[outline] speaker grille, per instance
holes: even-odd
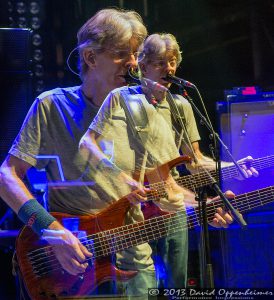
[[[30,70],[31,62],[31,30],[27,29],[11,28],[1,28],[0,31],[0,72],[21,72]]]
[[[30,56],[31,50],[31,31],[27,29],[8,29],[2,28],[0,31],[0,88],[1,92],[0,127],[0,161],[2,162],[8,151],[21,126],[29,107],[33,100],[32,85],[31,62]]]

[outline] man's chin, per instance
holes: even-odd
[[[110,91],[114,90],[114,89],[122,87],[126,85],[126,84],[125,80],[124,82],[116,82],[110,86],[109,87]]]
[[[169,88],[171,85],[172,84],[166,81],[160,81],[159,83],[163,86],[167,88]]]

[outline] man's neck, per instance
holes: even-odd
[[[102,91],[100,88],[94,85],[89,83],[86,81],[84,81],[81,86],[81,89],[86,98],[95,106],[100,107],[107,95],[107,93]]]
[[[152,99],[156,99],[153,101],[157,101],[157,103],[161,103],[166,97],[166,92],[158,91],[152,91],[149,89],[143,86],[142,85],[142,89],[147,99],[151,102]]]

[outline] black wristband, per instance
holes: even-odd
[[[23,223],[29,226],[33,229],[33,231],[39,235],[43,234],[42,233],[42,230],[46,229],[53,221],[57,220],[47,212],[39,202],[35,199],[30,199],[22,205],[20,209],[19,208],[18,216]]]

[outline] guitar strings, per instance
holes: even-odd
[[[184,187],[191,188],[191,184],[195,186],[196,187],[200,187],[200,186],[212,183],[212,179],[207,172],[203,171],[202,172],[195,174],[189,175],[182,177],[175,181],[178,183],[183,183]],[[252,166],[256,168],[258,170],[273,166],[274,164],[274,155],[270,156],[269,156],[262,158],[254,159],[252,162]],[[222,170],[221,174],[223,179],[230,179],[239,176],[239,172],[236,167],[237,166],[232,166],[234,165],[222,168]],[[208,172],[216,179],[217,173],[215,170],[212,170]],[[244,165],[246,163],[242,162],[241,161],[240,165]]]
[[[102,252],[101,256],[105,256],[107,254],[103,253]],[[132,232],[127,232],[127,235],[132,234]],[[56,270],[60,268],[60,264],[58,264],[58,268],[55,269]],[[198,225],[196,223],[198,222],[194,222],[194,226]],[[172,230],[175,232],[177,231],[177,228],[174,229],[176,230]],[[46,272],[43,274],[40,275],[44,275],[49,272]],[[124,249],[124,244],[122,248],[121,250]],[[95,256],[92,258],[94,259],[97,257]],[[111,250],[109,246],[108,244],[109,250]],[[117,252],[119,249],[116,249]],[[54,271],[54,269],[52,270],[50,271]],[[139,227],[138,230],[140,230]],[[153,235],[153,230],[152,233]],[[55,260],[58,262],[56,259]],[[180,227],[179,229],[181,229]],[[98,255],[97,256],[98,258]],[[57,265],[56,266],[57,268]]]
[[[253,167],[258,170],[263,169],[270,167],[274,165],[274,155],[270,155],[272,156],[268,156],[261,158],[253,159],[253,161],[251,163]],[[232,166],[224,167],[221,171],[223,180],[224,179],[230,179],[239,176],[239,172],[236,167],[235,165],[230,165]],[[241,165],[247,164],[244,162],[242,162],[238,164]],[[217,174],[216,171],[212,171],[215,173],[214,176]]]
[[[132,239],[132,234],[136,233],[136,228],[131,226],[135,224],[131,224],[126,226],[118,227],[116,230],[119,235],[120,239],[121,238],[119,242],[114,245],[112,243],[112,249],[109,244],[109,242],[107,245],[108,249],[103,249],[103,251],[101,246],[96,248],[100,248],[99,249],[99,252],[94,253],[93,257],[86,260],[95,259],[96,257],[105,256],[113,251],[117,252],[125,248],[124,244],[126,240],[131,239]],[[159,222],[161,221],[162,217],[158,218],[159,219],[154,220],[155,218],[151,219],[152,221],[139,224],[137,233],[141,231],[139,230],[145,229],[146,226],[150,225],[150,228],[153,224],[154,226],[147,233],[147,237],[152,235],[153,236],[149,239],[155,238],[155,225]],[[128,247],[132,246],[138,243],[139,244],[146,242],[148,241],[143,239],[141,235],[141,239],[142,238],[140,241],[140,236],[135,236],[135,243],[131,243]],[[54,262],[54,261],[58,262],[51,267],[57,267],[50,270],[53,271],[59,269],[60,269],[60,265],[55,257],[51,257],[53,258],[50,262]],[[45,271],[45,272],[40,275],[44,275],[48,273],[48,271]],[[96,239],[100,242],[101,236]],[[111,233],[107,235],[110,236],[116,232]],[[180,227],[175,229],[175,231],[182,228]],[[160,236],[163,236],[162,235],[159,229]],[[40,271],[43,271],[43,268],[41,268]],[[174,219],[174,216],[170,217]],[[94,250],[96,247],[94,244]],[[166,227],[165,229],[164,233],[165,231],[166,233]],[[89,250],[89,245],[87,245]],[[106,238],[106,235],[103,237]],[[104,246],[106,247],[106,243]],[[186,224],[186,222],[183,223]],[[104,242],[106,242],[105,239]],[[187,228],[186,226],[185,229]]]
[[[99,257],[108,254],[108,250],[112,252],[114,250],[117,252],[119,251],[119,244],[116,243],[111,249],[109,245],[109,244],[105,239],[104,241],[105,245],[104,246],[109,248],[104,250],[103,250],[99,250],[104,252],[99,254],[98,250],[96,253],[92,258],[88,259],[88,260],[97,258],[95,257]],[[121,233],[121,229],[122,227],[125,232],[126,230],[126,234],[122,235],[123,240],[122,238],[121,242],[122,242],[126,239],[127,239],[127,235],[132,235],[132,231],[133,229],[133,234],[136,228],[133,228],[129,229],[128,227],[133,224],[129,224],[131,225],[127,225],[120,227],[117,228],[118,233]],[[190,224],[194,227],[200,224],[198,220],[195,212],[192,212],[188,214],[188,218],[189,224]],[[98,237],[93,239],[92,249],[89,250],[97,250],[100,248],[102,249],[101,242],[100,244],[100,239],[102,239],[102,237]],[[248,207],[253,208],[258,206],[258,200],[253,201],[253,198],[249,203]],[[86,242],[89,238],[96,235],[97,234],[95,234],[88,236],[81,240],[85,240],[82,244],[86,243],[88,247],[86,248],[89,248],[89,242]],[[171,218],[178,219],[178,216],[175,212],[175,215],[170,214],[170,220],[167,221],[175,221]],[[159,217],[149,219],[154,221],[154,223],[160,221]],[[209,214],[215,213],[215,209],[211,209],[208,211],[208,215]],[[179,229],[186,229],[184,228],[178,227],[180,228],[173,227],[175,228],[172,228],[175,232]],[[55,258],[56,259],[49,260],[49,262],[59,261]],[[53,269],[51,268],[50,272],[51,271],[55,271],[54,266],[56,265],[52,265]],[[141,226],[145,226],[147,225],[143,221]],[[40,275],[42,276],[49,272],[45,272]],[[55,269],[60,269],[60,265],[58,262],[58,268]],[[107,236],[104,231],[104,239]],[[47,258],[53,257],[55,255],[53,254]],[[269,195],[262,195],[262,197],[266,197]],[[155,231],[154,233],[152,229],[152,234],[154,237]],[[115,232],[114,232],[107,235],[116,234]],[[137,228],[137,232],[140,231],[140,228]],[[257,204],[252,207],[252,203]],[[97,245],[99,241],[100,247],[98,247]],[[106,230],[106,232],[113,230],[113,229],[109,230]],[[163,232],[165,233],[166,231],[166,227]],[[114,249],[113,248],[117,247],[118,245],[118,249]],[[242,198],[246,198],[245,194]],[[124,248],[124,244],[122,243],[123,247],[121,250]],[[98,240],[98,242],[93,242],[96,240]],[[46,246],[50,248],[52,247],[50,246]],[[36,261],[32,261],[33,264]],[[213,201],[209,204],[214,203]],[[256,193],[256,191],[251,193]],[[195,219],[193,222],[193,218]],[[130,232],[127,231],[131,230]],[[240,207],[240,205],[237,206]],[[106,250],[107,253],[105,253]],[[262,203],[262,198],[261,201]],[[114,238],[115,240],[115,235]],[[40,250],[42,249],[37,249]]]
[[[60,269],[60,265],[56,259],[54,260],[57,261],[57,262],[58,263],[51,267],[57,266],[55,267],[57,268],[54,268],[50,271],[53,271],[59,269]],[[46,274],[50,272],[48,271],[40,274],[41,276]],[[99,256],[105,255],[107,254],[103,251],[104,252],[99,255],[96,256]],[[116,248],[115,250],[118,251],[119,249],[119,245],[117,246],[116,244]],[[110,248],[109,243],[108,246],[109,250],[114,249],[115,247]],[[175,231],[173,227],[173,231],[176,232],[177,230],[175,227]],[[154,233],[152,233],[153,237],[154,238],[155,238]],[[97,257],[94,255],[93,259],[94,259]],[[123,245],[122,249],[126,248]],[[181,228],[182,227],[178,228],[181,229]],[[130,234],[130,233],[131,232],[127,233]],[[118,247],[118,250],[117,248]]]
[[[208,184],[212,183],[212,179],[207,172],[202,171],[202,172],[195,174],[185,176],[180,178],[176,180],[177,183],[182,184],[186,187],[192,189],[191,185],[197,188],[198,187]],[[262,158],[254,159],[252,163],[252,167],[253,166],[258,170],[273,166],[274,164],[274,154],[273,156],[269,156]],[[240,175],[236,167],[232,165],[233,166],[225,167],[222,170],[222,178],[225,179],[234,178]],[[217,173],[214,169],[209,173],[214,177],[216,177]],[[246,164],[243,162],[239,164],[241,165]]]
[[[182,187],[188,188],[192,190],[195,188],[207,185],[213,183],[212,179],[208,173],[204,171],[203,171],[196,174],[188,175],[179,178],[174,180],[179,184],[184,186]],[[264,158],[262,158],[254,159],[252,163],[258,170],[264,168],[269,167],[274,164],[274,155],[272,156],[268,156]],[[236,167],[232,165],[233,166],[225,167],[222,170],[222,177],[225,179],[233,178],[239,176],[239,173]],[[146,186],[151,188],[156,187],[162,187],[163,183],[164,182],[157,182],[159,183],[154,183]],[[209,172],[213,177],[217,177],[217,171],[213,170]],[[242,165],[246,163],[242,162],[239,164]]]
[[[235,203],[238,203],[238,208],[239,206],[239,202],[236,201]],[[212,202],[211,203],[211,204],[215,204],[216,203]],[[219,203],[217,204],[219,207],[220,204]],[[215,202],[219,202],[220,201],[215,201]],[[188,215],[191,216],[191,214]],[[210,211],[209,212],[210,214]],[[215,205],[215,206],[216,206],[216,205]]]
[[[235,166],[230,166],[230,167],[224,168],[222,170],[223,176],[228,176],[228,175],[224,173],[228,173],[230,176],[235,177],[235,173],[237,175],[239,174],[238,171]],[[200,181],[196,183],[199,184],[208,183],[208,178],[210,178],[206,172],[203,172],[196,174],[193,176],[198,175],[199,180]],[[273,156],[272,157],[273,158],[268,157],[265,158],[266,162],[257,166],[256,169],[267,167],[272,163],[271,160],[274,161]],[[190,175],[184,177],[185,181],[180,178],[176,181],[179,182],[188,182],[192,175]],[[163,184],[161,183],[157,184],[155,184],[151,187],[159,187],[161,191]],[[253,160],[252,165],[257,164],[257,161],[255,160]],[[194,226],[199,225],[197,221],[197,225],[196,223],[193,223]],[[157,196],[158,189],[154,194]],[[190,213],[188,216],[189,220],[191,217]],[[214,171],[210,173],[216,174],[216,172]],[[231,167],[233,167],[233,172],[231,171]],[[100,243],[100,237],[98,237],[99,241]],[[262,159],[257,159],[257,160],[261,160],[262,162]],[[215,210],[215,206],[213,209]],[[52,246],[48,246],[46,247],[50,247]],[[256,207],[256,206],[257,205],[253,206]],[[239,202],[238,205],[239,207]],[[251,204],[250,207],[251,209]]]
[[[105,232],[111,232],[107,234],[109,236],[110,236],[114,234],[119,233],[121,239],[120,241],[120,245],[119,243],[117,244],[113,247],[111,248],[118,248],[117,251],[122,244],[124,248],[124,241],[132,236],[132,230],[134,234],[135,228],[129,228],[134,224],[130,224],[130,225],[123,226],[116,229],[117,232],[112,232],[116,230],[109,230]],[[108,246],[109,249],[102,249],[102,246],[98,247],[95,245],[94,244],[94,249],[97,248],[99,249],[99,253],[98,251],[95,252],[100,254],[97,256],[106,255],[105,251],[110,251],[109,243]],[[146,224],[139,224],[138,229],[139,230],[148,225],[148,222],[144,223]],[[97,239],[100,243],[100,241],[102,237],[98,237]],[[96,254],[94,253],[93,259],[96,257]],[[106,237],[106,235],[104,232],[104,240]],[[126,232],[126,234],[122,233],[125,232]],[[92,235],[95,236],[96,236],[96,234]],[[103,252],[101,255],[100,252]],[[96,243],[97,242],[93,243],[96,244]],[[107,246],[105,245],[104,245],[105,247]],[[57,261],[56,258],[55,261]],[[105,239],[104,242],[105,244]]]
[[[220,200],[219,201],[215,201],[210,203],[210,204],[214,204],[216,206],[221,206],[219,205],[223,203],[220,203]],[[239,208],[240,208],[240,206],[239,201],[233,201],[235,202],[234,206],[236,203]],[[211,211],[210,208],[209,210],[207,210],[210,215]],[[191,215],[192,214],[187,215],[190,217]],[[216,204],[215,202],[219,202],[219,203]],[[251,202],[249,204],[253,202],[251,200]],[[215,210],[215,208],[212,209]]]

